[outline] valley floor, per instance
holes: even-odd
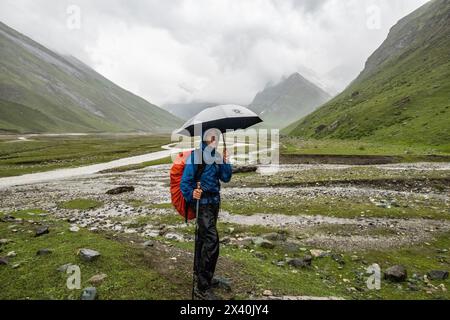
[[[430,279],[430,271],[450,271],[450,162],[430,163],[371,165],[362,166],[317,164],[305,165],[292,164],[282,165],[278,174],[269,177],[254,173],[235,174],[231,184],[223,185],[223,202],[218,225],[222,244],[217,274],[227,281],[219,292],[225,299],[293,299],[328,298],[351,299],[449,299],[449,279]],[[0,201],[0,239],[0,257],[5,257],[7,265],[0,265],[1,299],[79,299],[82,290],[69,290],[66,286],[67,274],[56,270],[67,263],[81,266],[82,287],[96,286],[100,299],[190,299],[194,224],[186,224],[171,207],[168,180],[169,165],[158,165],[124,172],[113,172],[66,180],[3,189]],[[374,263],[378,264],[383,272],[395,265],[403,265],[407,271],[407,280],[399,283],[381,279],[381,290],[368,290],[366,269]],[[100,251],[100,258],[92,262],[83,262],[77,253],[82,247]],[[118,186],[134,186],[134,192],[109,195],[105,192]],[[34,238],[36,229],[48,225],[50,233]],[[35,252],[45,248],[51,249],[53,253],[38,257]],[[91,277],[100,273],[108,276],[102,281]]]

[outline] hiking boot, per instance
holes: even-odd
[[[228,291],[231,291],[231,281],[228,279],[220,277],[214,277],[211,282],[211,286],[212,288],[221,289]]]
[[[213,290],[212,289],[202,290],[201,290],[196,287],[195,286],[194,293],[195,298],[197,298],[201,300],[221,300],[221,298],[215,294]]]

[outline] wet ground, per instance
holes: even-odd
[[[263,177],[259,172],[234,175],[232,183],[222,186],[222,208],[219,218],[219,230],[224,251],[219,259],[218,272],[233,281],[233,292],[223,292],[224,298],[241,297],[255,299],[304,299],[337,298],[355,293],[353,286],[360,286],[363,297],[376,298],[365,292],[357,277],[350,280],[340,277],[341,267],[332,260],[314,261],[314,269],[299,272],[308,278],[295,278],[297,270],[284,268],[290,259],[315,251],[352,256],[360,256],[371,250],[395,250],[428,245],[450,231],[450,163],[416,163],[412,164],[388,164],[380,165],[292,164],[280,165],[278,173]],[[6,187],[0,191],[0,212],[8,213],[32,209],[39,213],[30,212],[30,217],[41,214],[69,222],[72,227],[103,233],[116,239],[137,244],[150,240],[154,241],[153,249],[144,251],[143,260],[163,277],[180,286],[182,292],[189,292],[194,224],[186,225],[170,204],[168,165],[159,165],[138,170],[116,173],[95,174],[32,184]],[[64,204],[75,199],[97,201],[98,205],[95,209],[64,209]],[[133,186],[135,191],[109,196],[106,191],[121,186]],[[439,266],[448,267],[447,248],[432,247],[439,252]],[[367,267],[367,262],[352,263],[350,272],[359,273]],[[424,281],[423,291],[446,294],[439,287],[431,287]],[[388,287],[393,297],[407,297],[408,293],[399,292],[395,287]],[[270,239],[269,249],[260,249],[257,244],[264,239]],[[269,270],[274,283],[267,283],[266,277],[260,274]],[[253,269],[266,255],[272,259],[261,264],[261,269]],[[279,285],[276,293],[262,293]],[[290,280],[299,282],[295,288],[287,284]]]
[[[219,222],[247,226],[261,226],[289,230],[295,237],[293,241],[326,249],[357,250],[372,248],[387,248],[424,242],[432,238],[434,234],[450,230],[450,197],[447,187],[436,188],[422,181],[422,188],[409,190],[398,183],[387,189],[362,186],[349,180],[343,186],[340,180],[336,185],[277,187],[252,186],[252,182],[265,178],[256,173],[235,176],[235,183],[223,188],[223,206]],[[3,189],[0,201],[0,211],[7,212],[26,209],[39,208],[61,218],[72,218],[74,225],[92,229],[137,234],[144,238],[160,235],[160,224],[167,220],[174,221],[173,225],[165,223],[166,230],[179,229],[181,221],[177,221],[177,214],[170,206],[170,197],[168,185],[168,164],[125,173],[99,174],[82,177]],[[423,179],[424,174],[436,174],[441,177],[450,177],[450,163],[417,163],[364,166],[364,168],[380,170],[383,175],[405,173],[411,179]],[[322,165],[282,165],[277,175],[270,179],[279,179],[278,183],[283,184],[283,178],[289,181],[298,176],[304,177],[310,172],[333,172],[361,170],[361,166],[337,165]],[[75,210],[61,209],[60,204],[74,199],[95,199],[104,205],[94,210]],[[106,191],[119,186],[135,186],[135,192],[107,196]],[[156,224],[148,223],[134,228],[129,226],[138,218],[153,220]],[[185,239],[186,235],[179,235],[175,232],[174,238]]]

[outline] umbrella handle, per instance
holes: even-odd
[[[227,152],[227,147],[225,139],[225,133],[222,133],[222,135],[224,147],[223,151],[225,155],[226,150]]]

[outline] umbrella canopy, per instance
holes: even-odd
[[[263,122],[257,114],[245,107],[237,105],[223,105],[215,107],[207,108],[186,122],[177,132],[179,134],[192,136],[202,134],[208,130],[214,128],[219,130],[223,133],[230,130],[246,129],[256,124]],[[196,125],[201,130],[195,131]]]

